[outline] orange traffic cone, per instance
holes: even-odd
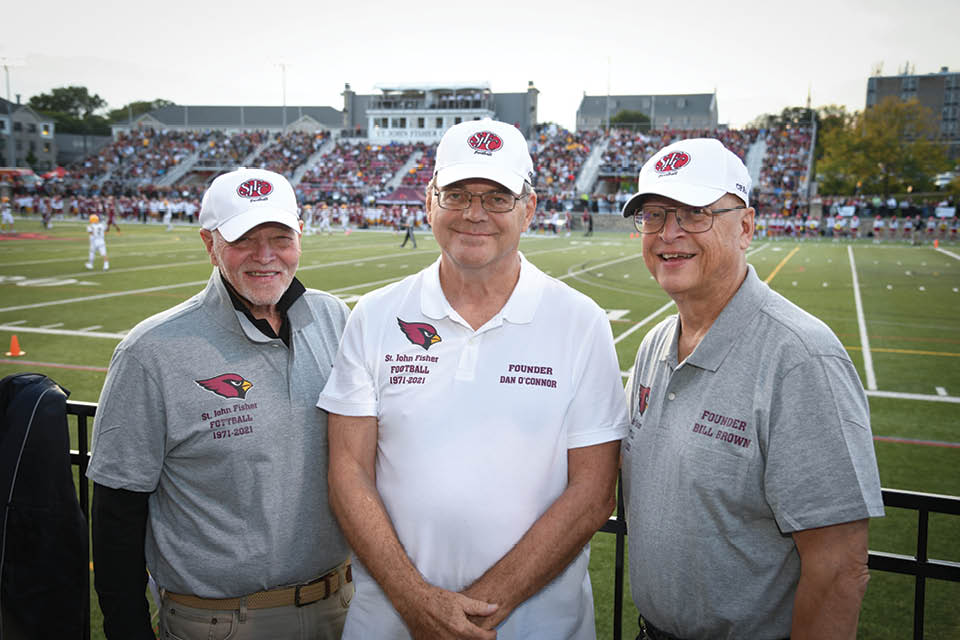
[[[938,248],[939,244],[939,243],[938,239],[934,239],[934,243],[933,244],[934,248]]]
[[[18,339],[16,335],[12,335],[10,345],[10,350],[4,355],[14,357],[18,357],[26,355],[26,352],[22,351],[20,347]]]

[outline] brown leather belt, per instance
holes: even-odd
[[[261,609],[288,606],[301,606],[325,599],[336,593],[346,584],[352,582],[352,567],[349,560],[325,575],[304,584],[267,590],[241,597],[216,599],[211,599],[190,595],[173,593],[168,591],[164,592],[163,597],[187,606],[202,609],[221,610],[230,610],[239,609],[244,606],[249,609]]]

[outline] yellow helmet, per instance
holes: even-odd
[[[92,224],[98,223],[100,219],[98,215],[94,214],[93,214],[89,216],[89,222]]]

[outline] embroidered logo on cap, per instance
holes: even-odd
[[[680,151],[674,151],[662,157],[655,165],[655,170],[659,173],[663,173],[674,172],[689,164],[691,160],[690,154]]]
[[[482,131],[474,134],[467,140],[467,144],[475,151],[475,154],[490,155],[503,147],[503,141],[499,136],[489,131]]]
[[[263,198],[269,195],[274,189],[272,184],[265,180],[252,178],[242,183],[238,186],[236,191],[239,196],[245,198]]]
[[[442,341],[436,330],[432,325],[420,322],[406,322],[397,318],[399,326],[404,334],[411,343],[421,346],[427,351],[433,344]]]

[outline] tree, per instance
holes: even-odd
[[[30,98],[27,105],[53,119],[58,132],[94,135],[110,135],[110,128],[105,118],[95,113],[106,108],[107,104],[98,94],[90,94],[86,87],[71,86],[52,89],[50,93],[41,93]]]
[[[817,167],[818,180],[821,193],[847,195],[859,192],[885,195],[909,191],[927,191],[932,189],[934,176],[949,167],[944,146],[937,139],[938,131],[931,111],[914,100],[902,102],[895,97],[890,97],[862,112],[855,112],[846,125],[834,127],[823,134],[824,155]]]
[[[96,94],[91,95],[86,87],[71,86],[52,89],[49,94],[42,93],[30,98],[28,104],[33,109],[47,113],[62,113],[77,119],[86,119],[107,106],[106,101]]]
[[[758,116],[753,120],[747,124],[747,128],[767,129],[776,128],[788,128],[804,126],[811,126],[817,117],[817,113],[811,109],[804,107],[785,107],[780,114],[765,114]]]
[[[170,106],[174,104],[173,102],[165,99],[157,99],[150,101],[135,101],[117,109],[110,110],[107,115],[108,120],[113,123],[126,122],[130,119],[135,118],[143,114],[166,106]]]
[[[624,128],[636,131],[649,131],[651,127],[651,121],[649,117],[642,112],[634,110],[622,110],[610,119],[610,125]]]
[[[823,156],[824,151],[823,142],[825,135],[838,128],[847,127],[851,125],[854,114],[846,112],[846,106],[838,105],[829,105],[820,107],[816,110],[817,124],[817,138],[814,156],[816,160],[820,160]]]

